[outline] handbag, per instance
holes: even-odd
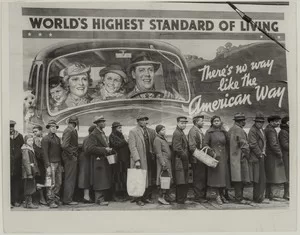
[[[204,147],[200,150],[196,149],[193,154],[193,155],[195,158],[203,163],[208,166],[214,168],[216,167],[219,161],[218,161],[209,155],[208,156],[207,152],[209,148],[210,147],[206,146]]]
[[[142,197],[145,191],[146,185],[147,175],[147,171],[142,169],[129,168],[127,171],[127,191],[129,196],[136,197]]]

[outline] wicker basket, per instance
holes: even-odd
[[[202,148],[202,150],[200,150],[196,149],[193,154],[193,155],[195,158],[203,163],[208,166],[214,168],[217,166],[218,162],[218,161],[209,155],[208,156],[207,152],[209,148],[209,147],[205,146],[207,147]]]

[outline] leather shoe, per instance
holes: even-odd
[[[14,205],[12,206],[16,207],[20,207],[22,205],[20,203],[16,202],[12,204]]]
[[[109,204],[109,202],[107,201],[103,201],[98,204],[101,206],[108,206]]]
[[[207,199],[203,198],[195,198],[194,201],[200,203],[206,203],[209,201]]]
[[[152,204],[154,203],[149,199],[143,199],[142,201],[145,203]]]
[[[78,205],[78,202],[71,201],[73,202],[65,203],[65,205]]]
[[[84,199],[83,198],[83,203],[88,204],[92,204],[93,202],[93,201],[89,199],[90,200]]]
[[[136,201],[136,204],[140,206],[144,206],[146,204],[144,202],[139,200],[140,201]]]

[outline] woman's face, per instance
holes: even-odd
[[[52,98],[56,103],[60,104],[66,99],[67,91],[62,87],[60,86],[62,85],[57,85],[59,86],[50,89],[50,94]]]
[[[105,89],[110,93],[115,93],[119,91],[122,85],[122,77],[119,75],[115,73],[109,72],[104,75],[104,81],[103,81]]]
[[[122,126],[118,126],[117,128],[116,126],[116,130],[121,133],[122,133]]]
[[[218,127],[222,126],[221,125],[221,120],[219,118],[215,118],[217,119],[214,119],[213,124],[213,126]]]
[[[88,76],[85,72],[84,74],[75,75],[70,77],[68,81],[69,85],[70,93],[74,95],[80,97],[84,97],[82,96],[86,95],[88,87]]]
[[[26,142],[27,144],[28,145],[32,147],[33,145],[33,138],[28,138]]]

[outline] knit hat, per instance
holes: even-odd
[[[156,131],[156,133],[158,133],[164,128],[166,127],[162,125],[157,125],[155,129]]]

